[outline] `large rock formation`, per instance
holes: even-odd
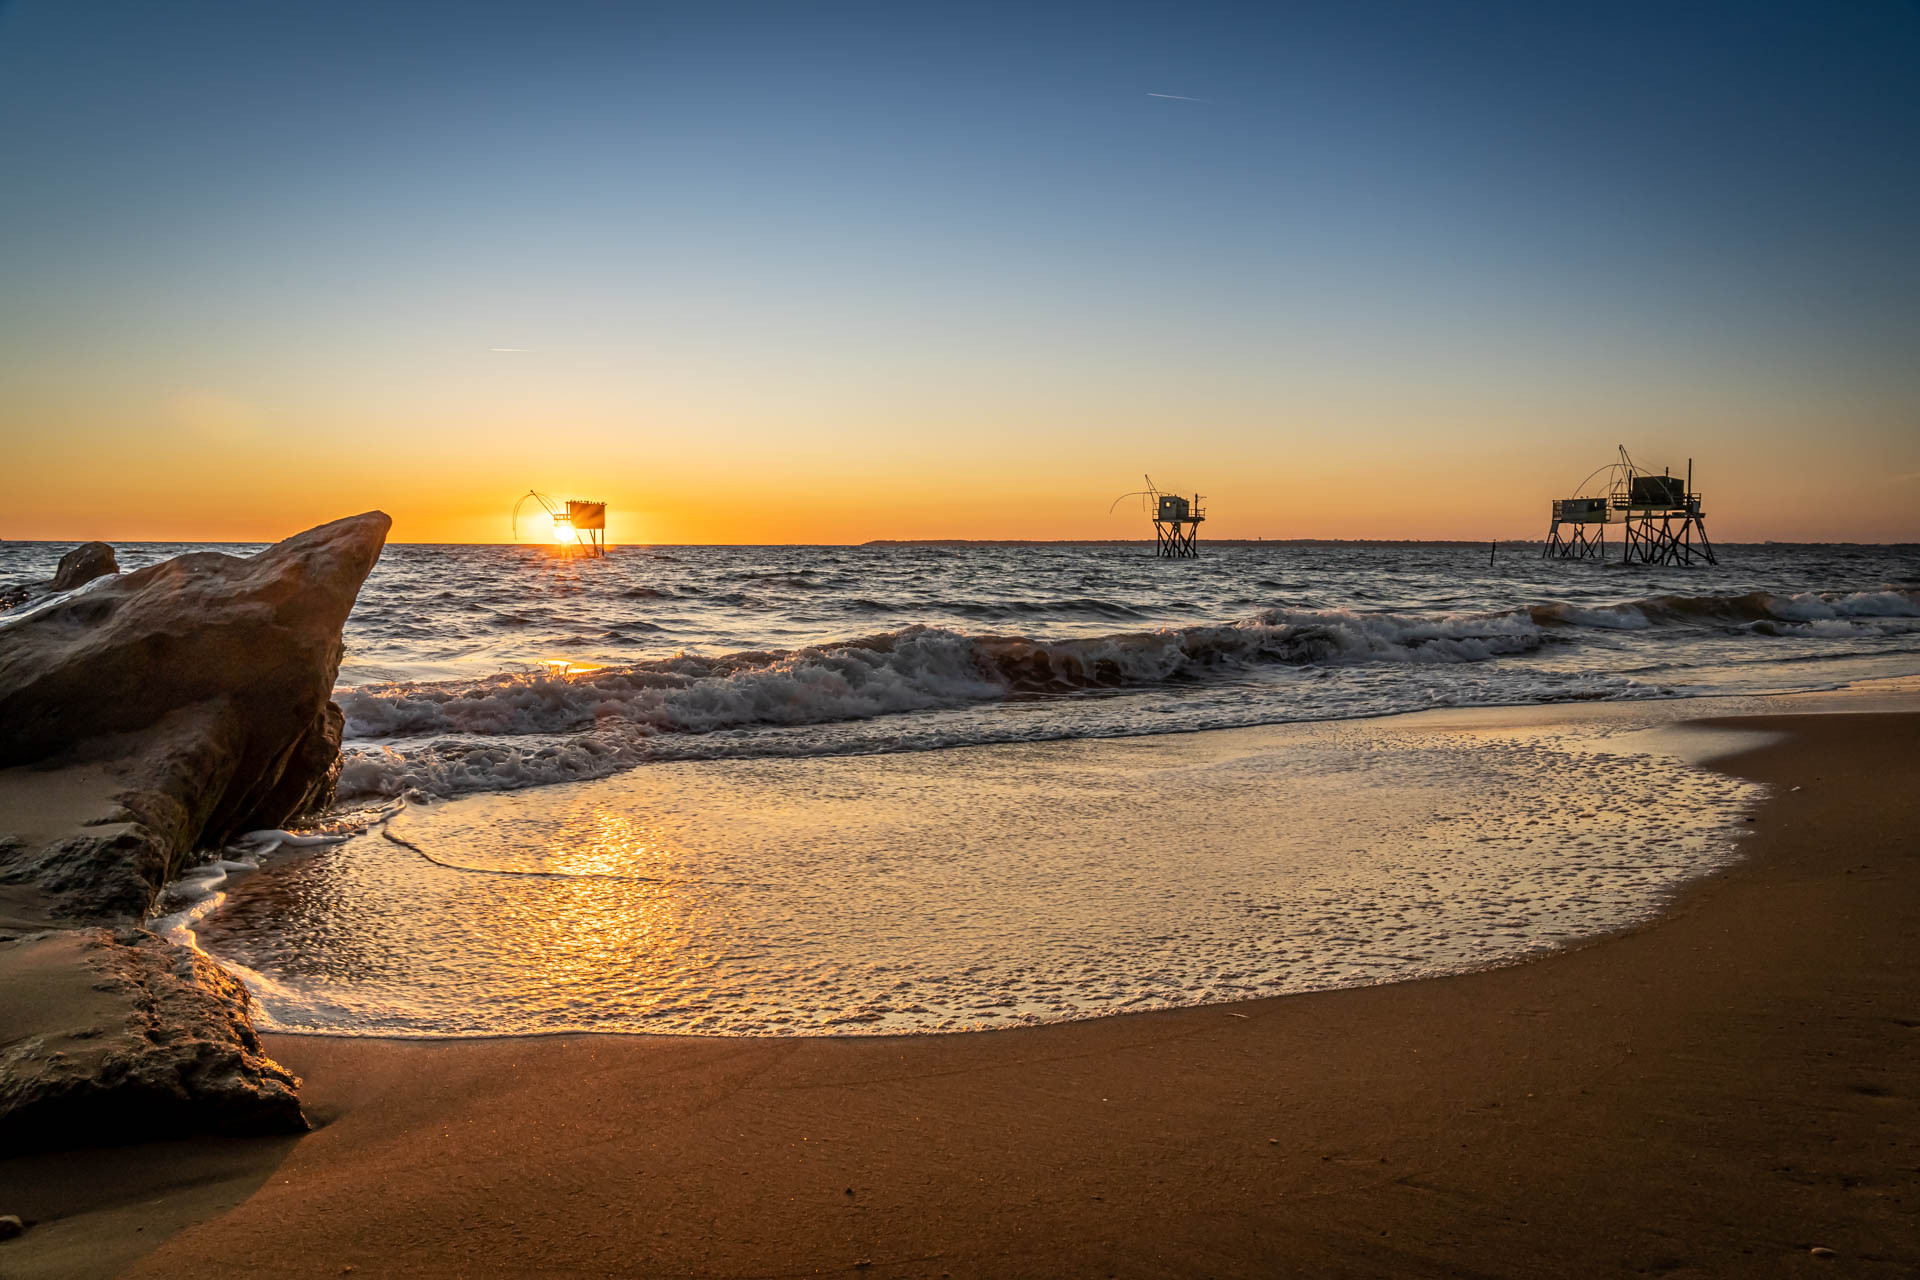
[[[343,718],[329,698],[342,654],[341,631],[361,585],[383,547],[389,519],[377,511],[320,526],[247,559],[209,552],[193,553],[91,585],[0,622],[0,767],[103,763],[121,782],[118,811],[86,818],[98,828],[34,849],[0,851],[0,881],[30,881],[47,893],[53,913],[68,919],[138,918],[192,849],[218,846],[240,831],[276,825],[331,798]]]
[[[330,800],[337,769],[342,713],[329,699],[342,655],[342,627],[384,544],[389,518],[375,511],[310,530],[249,558],[196,552],[122,576],[103,576],[0,619],[0,1150],[203,1129],[258,1132],[303,1127],[293,1078],[259,1052],[244,987],[207,959],[137,928],[163,887],[198,850],[217,848],[242,830],[277,826]]]

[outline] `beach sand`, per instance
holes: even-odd
[[[1737,724],[1787,735],[1720,765],[1774,785],[1740,865],[1693,888],[1660,923],[1526,964],[1458,977],[989,1033],[909,1038],[754,1040],[592,1036],[429,1043],[270,1036],[269,1051],[302,1076],[316,1132],[295,1141],[178,1143],[0,1161],[0,1210],[35,1222],[24,1238],[0,1246],[0,1275],[697,1275],[1777,1275],[1914,1276],[1920,1258],[1920,712],[1773,716]]]

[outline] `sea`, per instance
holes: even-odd
[[[1717,565],[1655,567],[1542,560],[1538,543],[1204,543],[1199,560],[1160,561],[1142,544],[884,544],[814,547],[615,546],[601,559],[527,545],[389,545],[348,621],[336,695],[347,722],[337,805],[288,840],[269,835],[217,852],[174,888],[158,925],[242,973],[269,1029],[344,1034],[447,1036],[592,1031],[765,1035],[965,1031],[1418,977],[1511,961],[1648,919],[1685,884],[1731,864],[1758,788],[1703,768],[1661,728],[1709,712],[1920,676],[1920,546],[1720,545]],[[0,585],[46,577],[65,545],[0,543]],[[248,555],[258,547],[130,544],[116,548],[126,570],[193,549]]]

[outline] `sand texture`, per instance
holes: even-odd
[[[1773,785],[1742,864],[1692,891],[1662,923],[1529,964],[1460,977],[976,1035],[771,1041],[602,1036],[430,1043],[269,1036],[267,1050],[301,1076],[316,1132],[297,1140],[184,1144],[0,1161],[0,1210],[32,1220],[26,1236],[0,1247],[0,1273],[162,1276],[754,1275],[1765,1275],[1914,1276],[1920,1266],[1920,714],[1786,716],[1746,723],[1789,735],[1725,765]]]

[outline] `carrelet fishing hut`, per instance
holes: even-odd
[[[1155,556],[1161,558],[1197,558],[1197,526],[1207,518],[1201,504],[1201,495],[1196,494],[1191,498],[1159,490],[1149,477],[1145,476],[1146,489],[1121,495],[1110,506],[1110,513],[1128,498],[1139,497],[1152,516],[1156,537]]]
[[[1617,460],[1594,471],[1572,497],[1552,501],[1551,522],[1542,558],[1606,560],[1607,528],[1615,524],[1621,529],[1621,562],[1625,564],[1690,565],[1697,554],[1710,565],[1718,562],[1705,529],[1700,494],[1692,490],[1692,459],[1688,460],[1685,480],[1666,471],[1657,475],[1636,465],[1622,445]]]
[[[603,556],[605,552],[606,502],[572,499],[558,500],[530,489],[516,503],[511,516],[515,542],[522,541],[521,513],[529,502],[536,502],[550,520],[551,541],[555,546],[595,556]],[[539,522],[536,517],[528,526],[532,537],[538,541]]]

